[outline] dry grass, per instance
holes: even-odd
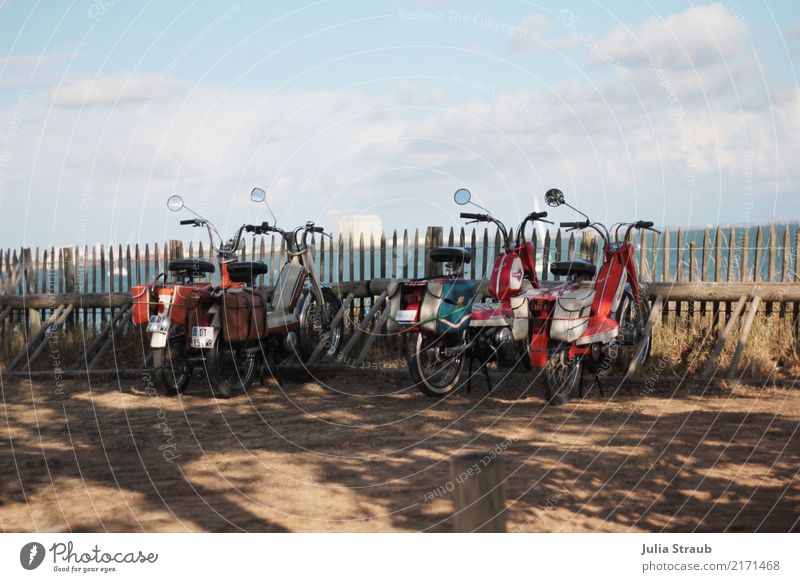
[[[724,318],[715,326],[711,312],[704,315],[697,313],[691,319],[685,314],[680,318],[672,316],[654,330],[653,355],[650,366],[658,365],[660,374],[680,377],[699,373],[703,368],[725,323]],[[760,314],[755,320],[740,362],[739,374],[750,377],[766,377],[772,375],[797,375],[800,371],[800,355],[791,317],[779,318],[777,312],[771,316]],[[140,368],[149,350],[149,337],[140,326],[130,326],[117,336],[114,350],[108,350],[101,364],[100,368]],[[79,319],[67,333],[59,333],[57,342],[50,344],[34,364],[33,370],[46,370],[52,367],[50,354],[57,354],[63,366],[68,367],[77,360],[94,337],[95,329],[91,325],[86,329]],[[368,367],[383,368],[405,368],[406,337],[379,337],[367,357]],[[14,324],[0,349],[0,365],[7,364],[24,346],[25,337],[18,322]],[[727,345],[717,360],[721,370],[726,370],[733,356],[744,319],[742,316],[727,340]],[[347,331],[353,328],[348,321]]]
[[[697,315],[693,318],[671,318],[667,323],[657,326],[653,333],[654,337],[652,365],[661,365],[665,373],[680,376],[700,373],[712,351],[725,323],[724,318],[715,325],[712,314],[702,316]],[[800,366],[800,356],[791,318],[779,318],[777,314],[770,316],[760,315],[755,319],[743,352],[739,367],[739,374],[752,377],[768,376],[776,374],[787,375],[796,375]],[[720,369],[727,369],[733,357],[741,331],[744,317],[732,330],[725,346],[717,361]]]

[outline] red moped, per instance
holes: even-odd
[[[544,197],[550,207],[567,206],[583,216],[584,221],[559,223],[569,231],[591,228],[603,239],[603,262],[598,271],[593,263],[580,259],[554,262],[550,267],[552,274],[567,278],[563,284],[540,292],[530,303],[529,310],[531,320],[530,363],[533,368],[544,368],[547,401],[552,404],[565,403],[581,390],[584,367],[592,373],[602,393],[600,374],[613,367],[626,370],[633,354],[639,359],[638,364],[643,365],[650,356],[651,337],[645,337],[645,323],[649,315],[649,306],[642,294],[634,259],[634,248],[629,239],[632,229],[656,231],[650,221],[614,224],[609,230],[601,222],[593,222],[585,214],[565,202],[563,192],[551,188]],[[643,340],[643,350],[635,351]],[[624,236],[618,236],[624,227]]]

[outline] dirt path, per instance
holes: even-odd
[[[786,531],[797,528],[800,515],[800,390],[746,386],[708,390],[667,387],[652,393],[644,387],[624,388],[613,399],[592,396],[559,408],[544,408],[538,387],[527,397],[526,376],[513,377],[487,399],[480,381],[471,392],[435,402],[408,388],[404,374],[380,375],[344,371],[322,383],[287,380],[284,392],[273,384],[253,389],[250,395],[225,402],[207,398],[197,386],[179,400],[131,393],[148,387],[146,377],[98,384],[68,383],[61,390],[48,383],[2,379],[3,408],[0,423],[0,527],[4,531],[378,531],[449,530],[450,501],[447,495],[448,456],[460,448],[505,449],[510,531]]]

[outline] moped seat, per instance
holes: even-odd
[[[242,282],[246,283],[251,282],[258,276],[267,273],[268,269],[266,264],[260,261],[246,261],[228,264],[228,274],[232,282]]]
[[[576,259],[572,260],[551,262],[550,270],[553,275],[558,276],[595,277],[596,269],[594,264],[588,261],[581,259]]]
[[[170,272],[182,272],[203,274],[215,272],[215,267],[213,263],[200,259],[175,259],[169,261],[167,267]]]
[[[470,263],[472,255],[469,249],[461,247],[437,247],[430,250],[430,259],[435,262],[457,262]]]

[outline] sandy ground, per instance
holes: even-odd
[[[532,376],[514,375],[487,397],[483,383],[476,381],[471,394],[461,393],[439,402],[409,389],[406,374],[347,371],[327,375],[324,383],[287,378],[282,389],[272,382],[225,402],[208,397],[199,378],[182,398],[159,397],[147,389],[147,377],[98,382],[67,381],[60,389],[51,382],[2,378],[2,414],[0,430],[0,530],[11,531],[451,531],[448,457],[461,449],[504,450],[509,531],[797,531],[800,514],[800,390],[787,386],[717,386],[707,389],[659,381],[655,390],[643,384],[621,388],[611,399],[592,392],[582,401],[557,408],[543,407],[541,387],[527,388]]]

